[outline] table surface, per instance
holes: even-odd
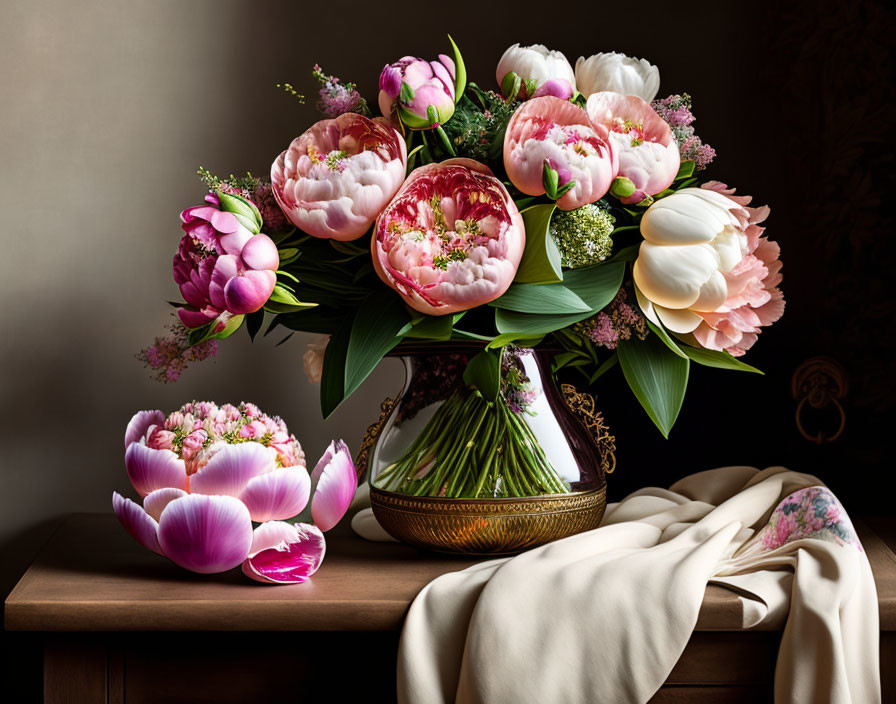
[[[398,631],[412,600],[429,581],[444,573],[463,569],[478,560],[447,557],[398,544],[365,542],[344,525],[327,534],[327,556],[320,570],[305,584],[286,586],[264,585],[249,581],[237,570],[217,575],[198,575],[182,570],[166,559],[142,547],[123,530],[112,514],[75,514],[65,519],[6,600],[5,623],[7,630],[36,631]],[[884,519],[857,526],[871,563],[879,594],[881,630],[896,631],[896,520]],[[741,630],[741,604],[734,592],[718,587],[708,586],[695,630]]]

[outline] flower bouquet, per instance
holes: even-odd
[[[601,424],[578,390],[553,384],[558,373],[588,388],[617,365],[654,425],[667,437],[681,408],[691,365],[757,372],[739,359],[783,312],[779,251],[760,225],[769,213],[718,181],[698,178],[716,153],[695,134],[688,94],[658,99],[659,69],[644,60],[609,52],[579,59],[574,69],[560,51],[514,45],[499,59],[493,87],[469,82],[461,53],[449,36],[451,53],[431,60],[407,56],[382,68],[376,100],[366,100],[357,87],[314,68],[323,118],[297,137],[273,161],[269,179],[203,176],[208,188],[205,203],[182,212],[184,234],[174,259],[174,277],[183,296],[173,333],[140,355],[165,380],[177,377],[187,362],[210,355],[216,342],[244,327],[251,338],[283,329],[318,334],[305,356],[306,372],[320,383],[321,412],[327,417],[358,387],[387,354],[404,355],[409,375],[403,394],[379,423],[372,487],[405,496],[480,499],[559,495],[598,485],[604,470],[582,457],[596,450],[578,435]],[[562,410],[575,400],[579,414]]]

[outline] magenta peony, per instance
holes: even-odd
[[[261,221],[260,214],[253,223],[250,215],[259,211],[248,201],[221,193],[206,196],[207,205],[197,206],[183,210],[181,217],[185,233],[173,261],[173,275],[188,306],[177,309],[180,319],[188,328],[196,328],[225,316],[246,314],[262,309],[275,287],[279,257],[276,245],[268,236],[260,233]],[[221,199],[228,200],[238,212],[225,211],[221,207]]]
[[[125,431],[125,466],[134,489],[143,499],[143,506],[113,493],[113,509],[126,530],[146,547],[165,556],[186,569],[206,573],[225,571],[245,562],[244,571],[257,580],[280,583],[305,581],[321,562],[324,548],[322,532],[331,529],[343,516],[358,484],[355,469],[344,443],[332,444],[314,471],[319,484],[312,500],[312,513],[319,526],[297,524],[287,540],[281,526],[265,527],[297,515],[308,503],[311,485],[301,446],[279,418],[267,416],[252,404],[218,406],[208,402],[193,402],[166,417],[159,411],[142,411],[134,415]],[[253,536],[252,521],[262,523]]]
[[[547,167],[556,172],[560,190],[566,189],[556,202],[561,210],[570,210],[595,201],[605,195],[617,174],[618,160],[609,140],[608,131],[601,125],[594,126],[583,109],[561,98],[546,96],[529,100],[517,109],[507,126],[503,150],[504,164],[510,181],[523,193],[535,196],[545,194],[544,174]]]
[[[379,83],[380,91],[378,100],[383,116],[391,119],[394,113],[404,125],[412,129],[427,129],[445,123],[452,117],[455,107],[455,66],[453,60],[445,55],[439,55],[439,61],[426,61],[419,58],[407,56],[392,64],[385,65],[381,73]]]
[[[669,126],[648,103],[634,95],[624,96],[618,93],[604,91],[592,94],[587,100],[586,111],[593,124],[601,125],[609,131],[610,140],[619,159],[618,178],[627,180],[625,190],[619,194],[621,202],[629,204],[639,203],[648,196],[655,195],[669,187],[677,174],[680,164],[678,145]]]
[[[359,238],[368,230],[378,215],[400,187],[405,175],[407,157],[405,140],[390,126],[355,113],[346,113],[336,118],[319,121],[291,143],[272,165],[271,176],[274,195],[287,218],[302,231],[315,237],[346,241]]]
[[[452,159],[414,169],[393,200],[376,221],[372,246],[374,267],[382,280],[398,292],[408,305],[421,312],[433,315],[442,315],[468,309],[491,301],[503,294],[515,276],[525,244],[525,232],[521,215],[506,189],[485,165],[469,159]]]

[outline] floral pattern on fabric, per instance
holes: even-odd
[[[768,523],[757,535],[758,542],[768,550],[773,550],[793,541],[809,538],[824,540],[842,545],[852,544],[862,552],[863,549],[854,528],[846,512],[833,493],[824,487],[817,486],[801,489],[789,495],[780,502],[773,512]]]

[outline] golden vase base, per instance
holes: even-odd
[[[578,533],[597,528],[606,508],[606,483],[597,489],[567,494],[520,498],[482,499],[463,499],[409,496],[370,487],[370,497],[373,513],[382,527],[393,537],[408,544],[440,552],[471,555],[509,555]]]

